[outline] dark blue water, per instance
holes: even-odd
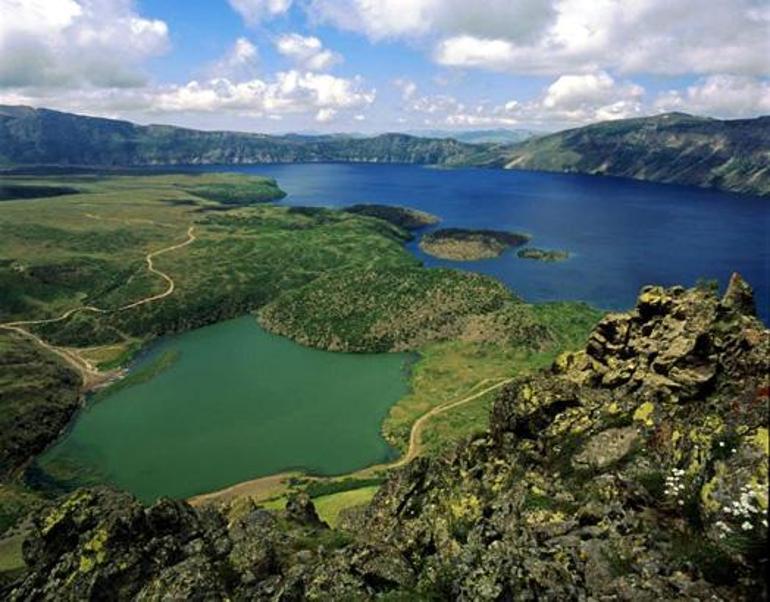
[[[447,266],[476,271],[499,278],[528,301],[583,300],[602,308],[621,309],[632,307],[640,287],[649,283],[693,285],[699,278],[717,279],[724,288],[733,270],[741,273],[756,290],[759,313],[768,324],[770,307],[770,200],[679,186],[651,184],[613,178],[496,170],[443,170],[404,165],[328,164],[292,164],[249,166],[208,166],[200,169],[272,175],[287,193],[286,204],[336,207],[363,202],[412,206],[442,217],[441,226],[505,229],[530,232],[533,246],[568,250],[575,255],[561,264],[519,259],[513,251],[494,259],[462,263],[436,259],[421,253],[414,242],[409,248],[429,266]]]

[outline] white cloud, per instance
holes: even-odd
[[[488,69],[514,73],[559,75],[565,73],[591,72],[601,68],[622,73],[701,74],[731,73],[745,75],[761,75],[770,73],[770,6],[765,0],[636,0],[625,2],[616,0],[487,0],[481,5],[465,0],[312,0],[310,11],[316,18],[342,28],[360,32],[374,40],[398,37],[438,39],[434,52],[435,61],[445,66]]]
[[[320,123],[325,123],[329,122],[333,120],[337,114],[337,110],[330,108],[324,108],[319,110],[316,114],[315,119]]]
[[[642,112],[642,99],[645,90],[640,86],[631,82],[619,83],[606,72],[600,71],[595,73],[575,75],[563,75],[550,85],[540,103],[543,109],[564,121],[580,122],[622,118],[638,115]]]
[[[0,0],[0,87],[35,87],[88,85],[108,87],[128,87],[142,85],[145,78],[141,68],[143,61],[166,50],[169,44],[167,26],[163,21],[144,18],[137,13],[131,0],[61,0],[54,2],[43,0]]]
[[[417,85],[414,81],[404,78],[397,78],[392,82],[395,87],[400,90],[401,96],[403,100],[409,100],[416,94],[417,90]]]
[[[770,82],[748,77],[725,75],[716,75],[705,78],[683,90],[674,90],[661,94],[655,102],[655,108],[660,111],[669,111],[674,110],[725,118],[750,117],[763,114],[770,114]]]
[[[260,115],[316,112],[327,109],[331,111],[363,108],[375,100],[375,90],[363,90],[361,80],[340,78],[329,75],[291,70],[278,73],[273,81],[257,79],[241,82],[233,82],[225,78],[216,79],[204,82],[192,81],[183,86],[174,86],[156,91],[149,100],[147,110],[162,112],[183,112],[190,111],[203,112],[231,110]],[[328,111],[322,115],[331,115]]]
[[[278,73],[271,79],[254,79],[238,82],[225,78],[191,81],[183,85],[148,86],[130,89],[95,89],[50,91],[44,90],[0,94],[0,103],[26,104],[111,117],[138,118],[143,121],[168,120],[158,116],[165,115],[179,117],[198,115],[200,122],[212,119],[222,122],[227,114],[234,117],[279,120],[285,116],[314,119],[320,122],[327,122],[343,112],[355,114],[374,103],[376,90],[365,88],[360,78],[345,79],[329,75],[291,70]]]
[[[272,18],[285,13],[289,10],[292,4],[292,0],[228,0],[230,5],[244,20],[248,25],[254,25],[265,19]]]
[[[205,70],[212,78],[225,77],[232,79],[244,79],[252,77],[256,75],[258,69],[259,57],[259,52],[256,46],[245,37],[240,37],[236,41],[223,57],[211,65]]]
[[[603,70],[589,74],[562,75],[548,86],[538,98],[524,102],[513,99],[501,104],[494,105],[487,103],[468,104],[448,95],[437,95],[417,97],[409,100],[405,107],[406,112],[424,116],[424,125],[463,127],[496,126],[514,126],[522,124],[547,125],[551,127],[579,125],[595,121],[625,118],[641,114],[644,108],[643,99],[645,92],[642,87],[631,82],[618,82]]]
[[[549,2],[538,0],[485,0],[482,6],[467,0],[313,0],[310,6],[310,12],[316,19],[334,24],[341,28],[363,32],[372,39],[379,39],[406,36],[417,36],[435,33],[449,35],[462,32],[484,35],[507,36],[524,39],[536,34],[547,23],[553,12]]]
[[[295,33],[281,35],[276,42],[276,48],[279,53],[291,59],[298,67],[313,71],[325,71],[342,61],[342,56],[335,52],[323,48],[323,44],[317,37],[300,35]]]

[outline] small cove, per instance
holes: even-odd
[[[324,475],[341,474],[390,459],[396,455],[380,435],[381,422],[390,407],[407,392],[407,354],[342,354],[309,349],[263,331],[250,315],[163,339],[152,347],[134,366],[133,371],[145,369],[164,354],[176,353],[176,361],[150,380],[109,392],[83,410],[68,433],[38,459],[36,471],[45,478],[58,479],[70,487],[91,482],[107,482],[127,489],[148,503],[160,496],[187,497],[293,468]]]

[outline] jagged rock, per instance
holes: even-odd
[[[368,507],[347,515],[348,534],[324,526],[306,495],[290,499],[283,513],[272,513],[245,503],[235,516],[166,499],[147,509],[127,495],[107,490],[80,491],[37,518],[24,552],[30,570],[8,595],[11,600],[105,599],[202,599],[307,600],[324,599],[593,600],[767,600],[764,568],[767,562],[768,406],[770,399],[770,332],[751,313],[750,289],[736,276],[723,300],[702,289],[647,287],[633,312],[609,315],[597,326],[584,351],[560,356],[550,370],[513,381],[493,402],[489,430],[437,459],[420,458],[391,474]]]
[[[752,288],[743,279],[739,274],[733,273],[731,277],[726,291],[721,301],[722,306],[727,309],[749,316],[753,316],[757,313]]]
[[[303,524],[313,526],[327,526],[320,518],[317,513],[316,509],[309,496],[305,493],[301,493],[290,496],[286,504],[286,513],[289,518]]]
[[[641,438],[636,427],[627,427],[625,428],[611,428],[596,435],[589,440],[581,452],[573,458],[573,463],[577,466],[581,466],[603,469],[624,458],[632,451]]]

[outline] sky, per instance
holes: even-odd
[[[739,118],[770,114],[770,0],[0,0],[0,104],[22,104],[147,123],[164,123],[204,129],[226,129],[259,132],[366,132],[516,128],[551,131],[598,121],[677,111],[722,118]]]

